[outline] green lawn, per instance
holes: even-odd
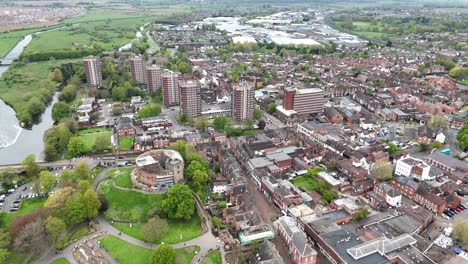
[[[106,196],[104,197],[108,200],[109,208],[103,215],[112,220],[119,221],[142,222],[146,222],[147,220],[150,209],[156,208],[160,208],[164,195],[162,194],[146,194],[134,191],[123,190],[113,187],[109,181],[100,183],[98,190]]]
[[[39,198],[32,198],[23,200],[20,206],[20,208],[17,212],[9,213],[10,212],[5,213],[5,212],[0,214],[0,223],[1,221],[0,227],[4,228],[8,227],[15,216],[22,215],[30,213],[36,209],[36,208],[43,207],[44,203],[46,202],[47,198],[43,197]]]
[[[78,132],[78,134],[85,144],[88,150],[91,150],[95,144],[96,138],[103,135],[109,138],[109,143],[111,142],[110,138],[112,135],[112,130],[109,128],[98,128],[96,129],[92,129],[82,130]],[[109,144],[107,148],[110,149],[113,147]]]
[[[132,189],[133,185],[130,178],[130,174],[134,168],[132,167],[128,167],[130,168],[122,168],[113,170],[107,173],[106,177],[109,178],[113,179],[114,183],[118,186]]]
[[[201,264],[222,264],[221,254],[219,250],[216,250],[212,251],[208,254],[202,259]]]
[[[168,222],[168,232],[159,240],[150,242],[158,244],[162,242],[170,244],[174,244],[191,240],[201,235],[202,234],[202,230],[200,217],[194,216],[191,220],[187,222],[171,221]],[[140,240],[144,240],[141,234],[142,225],[133,225],[130,228],[129,224],[118,224],[116,223],[112,225],[117,229],[126,234],[136,238]]]
[[[57,259],[50,263],[51,264],[67,264],[71,263],[65,258],[63,257],[58,259]]]
[[[0,33],[0,58],[2,58],[20,41],[23,37],[27,35],[42,30],[38,28],[34,28],[36,29],[31,29],[17,30],[9,32],[6,32]]]
[[[111,256],[117,259],[119,263],[126,264],[130,264],[139,263],[137,264],[151,263],[152,254],[152,250],[138,246],[134,245],[119,238],[114,236],[106,236],[100,240],[100,244],[108,251]],[[195,255],[195,252],[201,250],[198,246],[196,247],[189,247],[180,249],[176,249],[176,264],[189,264]]]
[[[34,96],[37,89],[37,83],[41,80],[46,80],[51,70],[60,65],[66,63],[81,62],[83,59],[73,59],[71,60],[65,60],[45,61],[23,64],[16,62],[6,71],[0,79],[0,98],[15,109],[17,113],[27,106],[27,100],[33,96]]]
[[[119,137],[119,149],[122,150],[129,150],[133,149],[134,139],[134,137],[126,136],[128,137]]]

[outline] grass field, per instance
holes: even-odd
[[[119,263],[125,264],[142,263],[151,263],[152,254],[152,250],[137,246],[127,242],[117,237],[113,236],[106,236],[100,240],[100,244],[108,251],[111,256],[117,259]],[[200,248],[198,247],[188,247],[174,250],[176,251],[176,264],[189,264]]]
[[[295,186],[304,188],[304,189],[309,191],[313,189],[313,183],[309,176],[300,176],[293,179],[292,182]]]
[[[150,242],[158,244],[162,242],[170,244],[174,244],[191,240],[201,235],[202,234],[201,221],[198,216],[194,216],[190,221],[186,222],[180,222],[168,221],[168,232],[162,236],[160,240]],[[142,225],[134,225],[131,227],[127,224],[113,224],[114,227],[124,233],[140,240],[144,240],[141,234]]]
[[[376,38],[384,38],[389,36],[389,34],[384,32],[381,32],[383,27],[380,22],[375,25],[373,25],[369,22],[359,21],[353,21],[353,27],[352,33],[354,34],[362,37],[371,39]],[[372,30],[372,26],[378,30],[374,31]],[[341,26],[343,23],[338,22],[337,24]]]
[[[114,183],[118,186],[131,189],[133,185],[130,178],[130,174],[134,168],[130,167],[131,168],[122,168],[113,170],[107,173],[106,177],[109,178],[113,179]]]
[[[51,69],[65,63],[71,63],[80,61],[83,59],[74,59],[70,60],[65,60],[45,61],[22,64],[15,63],[5,72],[0,80],[0,98],[13,107],[17,113],[26,106],[26,101],[32,95],[34,95],[34,90],[38,88],[35,84],[40,80],[47,79]]]
[[[109,138],[109,140],[112,134],[112,129],[108,128],[99,128],[93,129],[95,128],[89,128],[91,129],[81,130],[78,133],[78,134],[85,144],[88,150],[92,149],[95,143],[97,137],[103,135]],[[107,148],[107,149],[111,149],[113,147],[109,144]],[[110,139],[109,142],[110,144]]]
[[[148,217],[148,213],[150,209],[160,207],[163,199],[163,194],[146,194],[134,191],[121,190],[112,186],[111,182],[107,181],[100,184],[98,189],[105,197],[108,201],[109,209],[103,214],[108,218],[112,220],[119,221],[142,222],[146,222]]]
[[[47,199],[48,198],[42,197],[40,198],[32,198],[23,200],[21,203],[20,209],[16,212],[10,213],[1,213],[0,216],[0,220],[1,224],[0,227],[4,228],[8,227],[15,216],[23,215],[26,214],[30,213],[36,209],[36,208],[43,207],[44,204]]]
[[[222,264],[221,254],[219,250],[215,250],[213,251],[212,251],[202,259],[201,264]]]
[[[60,258],[58,259],[57,259],[50,263],[51,264],[69,264],[70,262],[65,258]]]
[[[129,137],[119,137],[119,149],[122,150],[128,150],[133,149],[134,139],[134,137],[127,136]]]
[[[20,30],[8,32],[0,33],[0,58],[2,58],[20,41],[23,37],[27,35],[41,30],[40,28],[36,28],[34,29],[30,29]]]

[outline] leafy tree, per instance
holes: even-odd
[[[53,105],[52,112],[52,120],[53,118],[54,122],[57,122],[64,118],[68,117],[68,116],[70,113],[70,109],[69,105],[63,102],[59,101]]]
[[[44,159],[47,161],[53,161],[58,159],[58,152],[55,146],[56,145],[46,143],[44,147]]]
[[[219,162],[215,162],[214,166],[213,167],[213,171],[216,173],[220,173],[220,163]]]
[[[254,118],[258,120],[260,120],[263,116],[263,111],[261,109],[257,108],[255,108],[254,111]]]
[[[22,161],[22,165],[26,172],[29,177],[35,176],[39,173],[40,167],[38,163],[36,162],[36,158],[34,154],[30,154]]]
[[[83,202],[85,210],[86,216],[89,219],[96,217],[98,215],[101,204],[98,197],[97,193],[93,189],[89,189],[84,193],[83,198]]]
[[[192,186],[195,192],[197,192],[201,190],[203,186],[207,183],[208,179],[209,176],[207,172],[203,170],[195,170],[192,177]]]
[[[77,180],[73,172],[69,170],[63,170],[60,175],[60,177],[61,183],[68,182],[77,182]]]
[[[194,176],[196,171],[205,171],[207,168],[202,164],[201,160],[195,160],[191,161],[185,171],[185,174],[189,180],[193,179]]]
[[[392,47],[393,44],[389,39],[386,44],[387,47]]]
[[[7,233],[4,229],[0,229],[0,264],[7,264],[10,256],[10,252],[8,251],[8,247],[10,243],[10,238],[8,232]]]
[[[60,69],[59,68],[55,68],[52,72],[49,73],[48,79],[51,81],[57,82],[60,83],[64,81],[64,77]]]
[[[367,208],[363,208],[361,209],[354,214],[354,220],[356,221],[360,221],[366,219],[369,215],[369,210],[368,212]]]
[[[389,149],[388,147],[387,151],[389,154],[393,154],[397,153],[401,151],[401,149],[397,147],[394,143],[390,142],[389,144],[388,142],[388,145]]]
[[[39,116],[39,115],[43,113],[46,107],[44,103],[37,97],[33,97],[27,102],[26,107],[27,111],[30,115],[31,117],[35,118]]]
[[[219,208],[223,208],[221,209],[227,208],[227,203],[224,201],[220,201],[218,204]]]
[[[158,116],[161,112],[162,111],[160,106],[156,105],[151,105],[149,106],[145,106],[141,108],[138,112],[138,117],[141,118],[145,118]]]
[[[176,255],[175,250],[169,245],[165,244],[156,248],[153,252],[152,259],[152,263],[155,264],[174,264]]]
[[[91,178],[92,171],[88,163],[84,162],[86,161],[81,161],[81,162],[77,164],[74,170],[75,177],[80,180],[86,180],[90,181],[92,177]]]
[[[62,91],[59,97],[60,102],[61,101],[64,101],[68,103],[72,102],[76,97],[77,93],[77,89],[76,85],[70,84],[66,86],[65,86]]]
[[[270,103],[268,106],[268,113],[272,114],[276,111],[276,107],[277,107],[275,103]]]
[[[156,217],[149,219],[147,223],[142,227],[141,234],[145,241],[150,242],[154,242],[158,240],[162,237],[162,235],[166,233],[168,229],[168,225],[167,221],[156,216]]]
[[[78,193],[75,193],[70,196],[66,199],[65,206],[63,214],[63,219],[67,225],[79,223],[86,219],[88,213],[82,198],[82,195]]]
[[[220,229],[223,227],[221,219],[218,217],[213,217],[212,219],[212,223],[215,228]]]
[[[247,119],[244,121],[244,125],[245,125],[247,130],[251,130],[254,129],[254,123],[252,119]]]
[[[387,181],[391,179],[393,175],[392,168],[391,164],[389,162],[385,161],[377,160],[379,161],[376,161],[372,168],[371,173],[371,175],[382,181]]]
[[[426,143],[420,142],[419,144],[419,148],[420,152],[423,152],[429,150],[430,145]]]
[[[228,124],[230,123],[230,119],[227,117],[216,117],[213,122],[213,126],[216,130],[221,131],[223,131]]]
[[[195,127],[200,130],[205,131],[205,130],[209,123],[208,118],[204,116],[200,116],[202,117],[197,117],[195,120]]]
[[[86,180],[80,180],[77,186],[77,191],[80,193],[84,195],[88,190],[92,190],[92,186],[90,182]]]
[[[187,185],[182,184],[178,184],[173,186],[168,190],[166,198],[162,201],[162,207],[164,211],[170,219],[178,219],[189,220],[194,215],[195,211],[195,202],[190,189]]]
[[[111,141],[109,136],[103,135],[99,135],[96,139],[94,145],[94,149],[98,152],[102,152],[107,149],[108,149],[111,144]]]
[[[457,133],[457,137],[456,137],[459,143],[460,148],[464,151],[468,150],[468,125],[466,125]]]
[[[68,144],[67,147],[68,152],[68,156],[73,157],[75,157],[83,155],[87,153],[87,149],[85,144],[82,139],[78,136],[75,136],[70,139]]]
[[[60,219],[56,217],[52,216],[49,216],[46,220],[45,224],[45,228],[47,233],[52,239],[53,243],[57,243],[58,239],[66,230],[66,226],[64,222]]]
[[[40,182],[40,186],[43,191],[43,192],[48,193],[52,191],[55,185],[55,175],[52,173],[48,171],[41,171],[39,175]]]
[[[53,210],[57,215],[62,215],[63,217],[63,213],[62,213],[65,208],[68,198],[72,196],[76,191],[71,187],[65,187],[59,189],[53,194],[49,196],[44,206]]]
[[[443,146],[441,142],[437,141],[434,141],[432,145],[433,148],[438,149],[442,148],[442,146]]]
[[[463,243],[468,241],[468,221],[457,221],[456,223],[455,221],[453,232],[453,237],[457,240],[463,242]]]

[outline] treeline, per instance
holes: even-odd
[[[26,51],[21,54],[20,59],[30,61],[47,61],[51,58],[58,59],[71,59],[80,58],[91,55],[97,55],[103,52],[105,50],[101,48],[93,48],[91,49],[69,50],[70,49],[58,50],[49,51],[35,52],[30,52]]]

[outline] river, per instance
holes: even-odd
[[[35,154],[38,160],[42,160],[42,153],[44,148],[43,133],[53,125],[53,121],[51,115],[52,106],[58,99],[58,93],[56,93],[51,104],[47,106],[46,110],[42,115],[39,123],[30,129],[22,129],[19,124],[15,111],[1,100],[0,101],[0,165],[13,164],[19,164],[28,154]],[[4,59],[7,60],[14,60],[18,58],[32,39],[32,35],[27,35],[24,39],[19,42],[7,55]],[[0,66],[0,77],[10,67],[8,66]]]

